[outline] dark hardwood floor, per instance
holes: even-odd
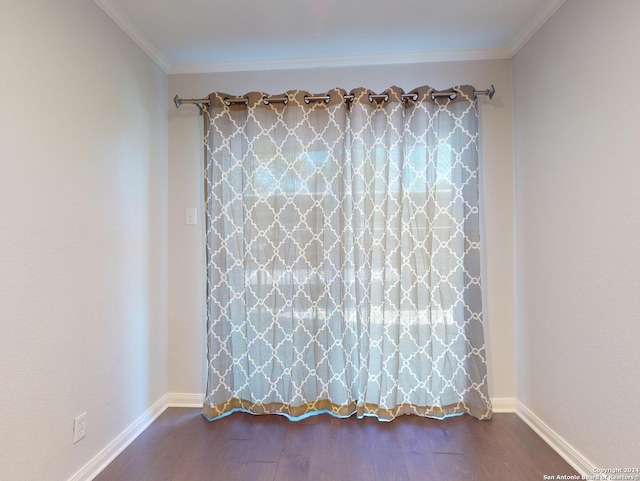
[[[280,415],[256,416],[243,413],[236,413],[211,423],[201,416],[199,409],[169,408],[93,481],[455,481],[460,480],[485,481],[540,481],[544,475],[578,474],[519,418],[514,414],[495,414],[491,421],[479,421],[468,416],[455,417],[441,421],[413,416],[402,416],[389,423],[370,418],[336,419],[326,414],[293,423]]]

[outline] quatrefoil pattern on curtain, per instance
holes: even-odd
[[[269,102],[263,92],[248,93],[245,102],[229,103],[230,95],[214,93],[205,109],[205,178],[208,376],[204,414],[211,419],[238,410],[260,413],[280,413],[294,419],[325,411],[337,416],[374,415],[386,421],[407,413],[440,418],[465,412],[479,418],[492,417],[488,395],[481,299],[478,191],[478,114],[472,86],[462,86],[454,98],[432,97],[433,89],[421,86],[407,99],[396,86],[386,90],[387,99],[380,99],[364,88],[352,91],[353,100],[344,101],[345,91],[337,88],[325,94],[329,99],[308,101],[306,92],[290,91],[280,96],[287,102]]]

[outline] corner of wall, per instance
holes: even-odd
[[[592,475],[596,470],[595,465],[589,461],[573,446],[564,439],[532,412],[529,408],[518,400],[515,413],[553,449],[568,463],[582,475]]]

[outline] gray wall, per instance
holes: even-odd
[[[0,478],[15,481],[47,481],[67,479],[91,460],[166,393],[167,324],[166,291],[167,263],[167,77],[94,3],[83,0],[59,0],[55,2],[3,2],[0,18],[0,56],[3,65],[0,81],[0,319]],[[72,445],[72,418],[87,410],[87,437]]]
[[[634,89],[640,84],[640,65],[637,60],[640,49],[640,3],[635,0],[604,2],[593,0],[568,0],[514,58],[516,237],[516,305],[517,400],[595,467],[638,467],[640,439],[640,332],[638,287],[640,283],[640,217],[637,210],[640,205],[640,149],[637,142],[640,129],[640,97]]]

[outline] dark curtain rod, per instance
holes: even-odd
[[[207,105],[210,103],[208,98],[196,99],[183,99],[176,95],[173,99],[177,109],[183,104],[196,104],[202,111],[202,105]],[[474,90],[474,97],[481,95],[487,96],[491,100],[495,93],[495,89],[492,84],[487,90]],[[449,97],[458,93],[453,90],[432,93],[432,97]],[[331,98],[328,96],[307,96],[304,100],[311,101],[327,101]],[[284,102],[288,100],[286,97],[268,97],[263,100],[266,102]],[[234,103],[244,103],[249,100],[246,98],[225,99],[229,104]],[[369,96],[374,99],[383,99],[388,96],[385,94],[379,94]],[[403,94],[401,98],[414,98],[416,94]],[[343,100],[351,100],[355,97],[352,95],[345,95]]]

